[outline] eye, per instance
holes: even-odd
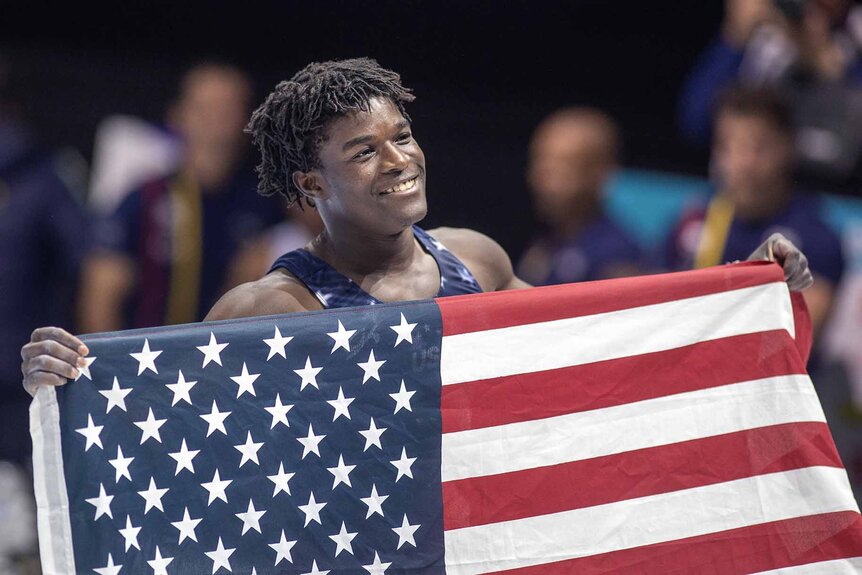
[[[372,154],[374,150],[373,149],[369,147],[370,148],[365,148],[361,150],[356,154],[353,157],[354,160],[360,160],[368,157]]]
[[[405,143],[409,142],[412,138],[412,134],[409,132],[405,132],[398,135],[397,142],[401,143]]]

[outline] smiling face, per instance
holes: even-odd
[[[307,195],[313,198],[327,229],[350,227],[365,234],[380,235],[395,235],[421,220],[427,212],[425,193],[425,161],[423,152],[413,137],[409,122],[389,99],[375,98],[369,101],[369,110],[355,112],[332,120],[325,130],[325,137],[318,152],[318,167],[306,172],[293,172],[294,183]]]

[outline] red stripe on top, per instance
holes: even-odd
[[[858,513],[847,511],[796,518],[773,522],[652,545],[529,567],[495,572],[508,575],[600,575],[623,574],[702,575],[738,575],[857,556],[862,540],[862,519]]]
[[[444,433],[508,424],[612,406],[679,393],[768,377],[805,373],[805,367],[795,350],[795,342],[784,329],[718,339],[669,350],[557,369],[476,381],[443,387],[441,396],[442,428]]]
[[[436,300],[441,310],[444,336],[457,334],[615,311],[783,281],[783,273],[778,265],[765,262],[746,262],[737,264],[707,268],[702,270],[546,287],[449,297]]]
[[[825,423],[810,422],[777,425],[627,452],[580,461],[489,476],[443,482],[444,529],[449,530],[543,515],[730,481],[756,475],[815,466],[843,467]]]

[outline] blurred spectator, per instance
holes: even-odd
[[[527,179],[536,213],[549,230],[546,234],[533,242],[518,264],[518,275],[535,286],[602,279],[637,274],[640,258],[638,247],[603,211],[603,191],[617,164],[619,143],[618,129],[613,120],[600,111],[586,108],[570,108],[555,112],[543,121],[534,132],[530,147]]]
[[[245,268],[239,257],[243,247],[257,238],[267,227],[281,220],[281,212],[275,199],[258,197],[253,176],[241,168],[246,142],[242,129],[248,117],[251,89],[248,79],[240,70],[221,64],[205,64],[192,68],[183,78],[179,98],[170,113],[170,121],[184,142],[183,158],[178,172],[146,184],[126,197],[114,213],[97,227],[95,252],[86,262],[79,319],[84,330],[88,332],[200,321],[219,296],[237,282],[257,279],[258,275],[244,277],[231,271]]]
[[[793,128],[789,110],[784,100],[772,91],[738,88],[727,93],[718,106],[711,162],[712,177],[717,190],[706,209],[698,208],[684,214],[671,239],[668,254],[670,265],[676,268],[703,267],[746,258],[751,251],[773,232],[781,232],[807,254],[816,284],[803,293],[810,311],[816,334],[827,318],[843,268],[841,244],[837,236],[821,218],[819,200],[794,191],[792,178],[794,165]]]
[[[111,115],[100,121],[96,131],[89,191],[87,199],[88,207],[99,214],[110,214],[115,210],[128,193],[151,180],[168,176],[178,170],[182,155],[182,143],[169,131],[132,116],[120,115]]]
[[[73,304],[80,266],[87,245],[85,218],[82,209],[61,176],[67,172],[63,154],[43,148],[28,126],[21,109],[27,98],[26,89],[8,61],[0,59],[0,296],[0,443],[0,574],[16,573],[14,558],[35,551],[35,511],[23,466],[29,463],[32,451],[28,428],[29,398],[21,386],[20,356],[16,348],[29,339],[32,330],[41,325],[59,325],[72,330]]]
[[[709,138],[714,107],[720,93],[729,86],[739,84],[751,87],[770,87],[782,90],[789,96],[796,119],[800,159],[809,172],[836,180],[845,180],[857,166],[862,143],[858,135],[862,127],[862,14],[862,6],[852,6],[851,0],[725,0],[725,15],[720,34],[704,51],[685,84],[679,102],[678,119],[681,129],[688,140],[705,144]]]

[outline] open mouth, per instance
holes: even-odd
[[[415,187],[419,178],[417,177],[412,178],[412,179],[402,182],[383,191],[380,195],[387,195],[395,193],[400,193],[412,191]]]

